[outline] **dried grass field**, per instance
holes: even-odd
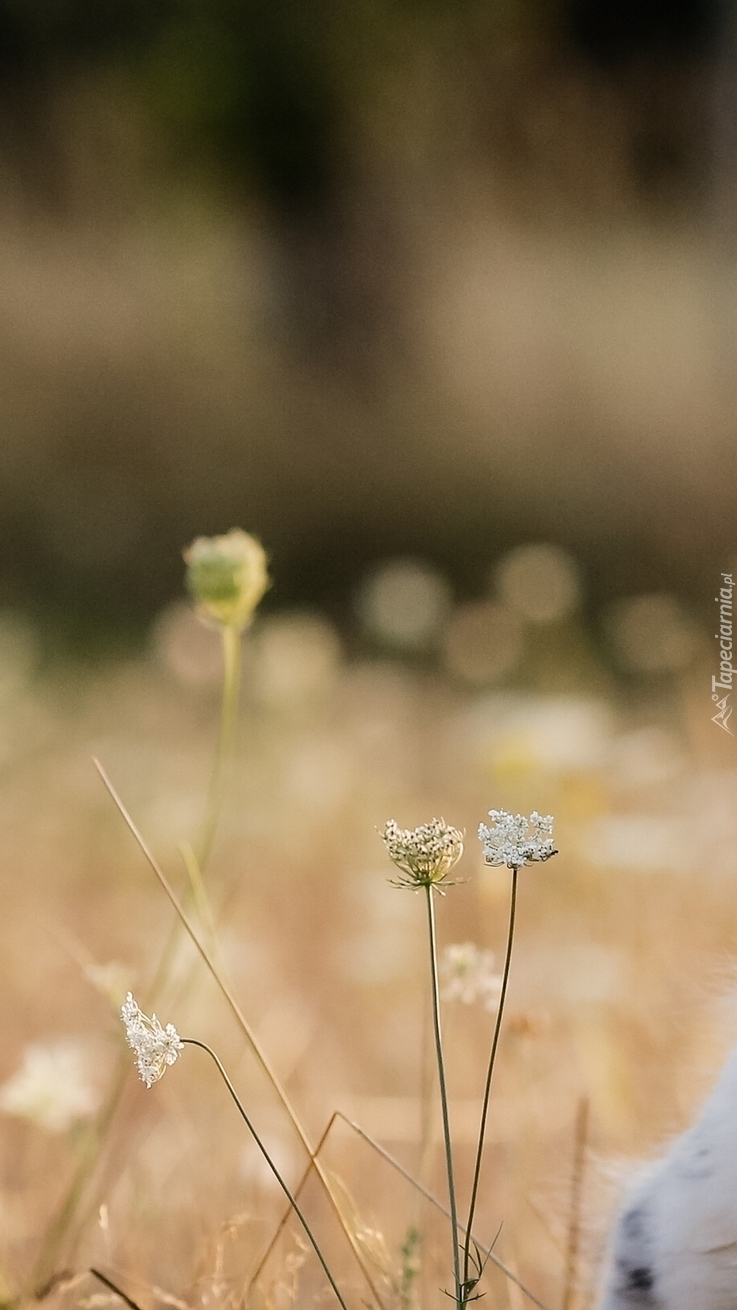
[[[378,833],[390,817],[409,827],[439,815],[466,832],[466,851],[437,910],[441,949],[470,942],[502,959],[507,924],[510,870],[485,866],[475,832],[492,807],[554,814],[557,858],[522,870],[511,983],[494,1081],[476,1233],[548,1310],[590,1306],[612,1205],[630,1166],[689,1120],[734,1038],[734,954],[737,937],[737,778],[731,740],[711,723],[709,635],[694,628],[688,656],[621,674],[574,614],[522,625],[520,665],[505,682],[463,676],[463,623],[456,621],[449,662],[346,641],[324,616],[294,612],[258,618],[244,638],[242,695],[220,818],[205,882],[216,933],[190,889],[179,843],[195,843],[202,824],[218,721],[221,675],[219,639],[182,600],[157,619],[145,653],[84,666],[38,665],[31,628],[12,614],[0,623],[0,844],[2,848],[0,1115],[0,1287],[3,1304],[91,1310],[122,1303],[88,1268],[105,1272],[142,1310],[330,1305],[333,1296],[293,1216],[254,1283],[253,1276],[284,1211],[284,1200],[207,1057],[191,1047],[150,1091],[138,1082],[117,1011],[128,987],[146,1000],[168,941],[167,981],[155,1004],[160,1019],[215,1047],[278,1167],[294,1189],[307,1163],[306,1152],[226,1001],[175,918],[175,912],[91,764],[99,757],[173,887],[191,911],[314,1144],[336,1110],[365,1133],[336,1118],[320,1155],[354,1250],[313,1172],[301,1197],[350,1307],[440,1307],[451,1279],[448,1223],[394,1167],[387,1154],[447,1205],[435,1073],[430,1059],[427,942],[421,897],[389,885],[393,870]],[[459,1195],[467,1197],[494,1013],[482,1003],[454,999],[442,1007]],[[488,1305],[520,1310],[534,1302],[492,1263],[483,1276]]]

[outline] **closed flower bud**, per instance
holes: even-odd
[[[254,612],[269,584],[266,555],[259,540],[239,529],[232,529],[228,534],[212,537],[198,537],[183,553],[187,567],[186,582],[201,616],[211,619],[222,625],[242,630],[250,623]]]

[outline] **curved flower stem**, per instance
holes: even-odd
[[[223,680],[219,732],[210,780],[204,823],[197,854],[193,852],[183,853],[190,883],[190,893],[202,921],[202,897],[196,894],[202,887],[202,876],[210,855],[220,813],[226,769],[231,748],[237,714],[240,687],[241,635],[238,629],[231,625],[222,627],[223,659]],[[97,1142],[86,1152],[60,1207],[47,1229],[34,1270],[33,1287],[43,1282],[51,1271],[59,1249],[73,1223],[86,1187],[97,1165],[104,1140],[118,1104],[127,1077],[129,1061],[126,1054],[122,1060],[113,1086],[98,1123]],[[153,1002],[159,997],[169,978],[180,932],[180,925],[175,921],[166,940],[150,989],[150,997]],[[212,950],[211,923],[205,915],[203,926]]]
[[[433,1021],[443,1126],[450,1211],[455,1289],[455,1300],[460,1308],[463,1303],[460,1269],[460,1257],[458,1235],[458,1224],[451,1135],[441,1027],[438,968],[433,889],[428,882],[425,886],[428,921],[432,993]]]
[[[253,1125],[221,1061],[213,1049],[203,1042],[195,1039],[182,1038],[182,1043],[198,1046],[209,1054],[215,1063],[239,1112],[265,1160],[300,1221],[342,1309],[347,1310],[346,1304],[323,1255],[319,1245],[298,1203],[285,1182]]]
[[[93,758],[93,762],[110,796],[174,909],[179,919],[234,1015],[252,1050],[283,1106],[308,1156],[314,1156],[314,1147],[286,1090],[239,1004],[228,981],[195,930],[179,899],[125,806],[99,760]],[[384,1301],[377,1287],[359,1243],[341,1210],[327,1174],[317,1158],[314,1162],[315,1170],[330,1205],[380,1310],[385,1310]]]
[[[209,860],[222,804],[225,773],[231,748],[237,714],[240,685],[241,645],[241,631],[232,624],[222,626],[223,664],[223,689],[219,733],[209,786],[207,804],[201,837],[197,845],[196,856],[200,874],[204,873]]]
[[[513,866],[507,941],[499,1003],[494,1029],[485,1086],[468,1216],[463,1258],[463,1283],[466,1287],[469,1277],[471,1235],[477,1200],[492,1079],[497,1053],[510,972],[516,913],[518,876],[519,870]]]

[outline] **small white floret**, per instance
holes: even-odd
[[[479,839],[482,843],[486,863],[518,869],[527,864],[547,860],[556,854],[552,835],[553,815],[543,816],[534,810],[529,817],[494,809],[489,811],[489,816],[493,821],[493,827],[480,823],[478,833]]]
[[[150,1088],[154,1082],[161,1078],[167,1067],[174,1064],[183,1048],[183,1043],[171,1022],[163,1027],[155,1014],[150,1018],[140,1009],[131,992],[128,992],[121,1010],[121,1017],[125,1025],[127,1041],[136,1054],[136,1063],[142,1081]]]

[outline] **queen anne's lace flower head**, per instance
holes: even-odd
[[[393,884],[418,889],[424,887],[438,887],[463,854],[463,834],[443,820],[435,819],[412,830],[401,830],[393,819],[387,822],[382,837],[390,857],[403,876]]]
[[[493,951],[481,949],[471,942],[447,946],[441,958],[440,971],[442,986],[441,996],[444,1001],[458,1000],[468,1006],[480,1001],[488,1012],[496,1010],[499,1002],[502,982],[501,976],[495,972]]]
[[[478,836],[483,845],[484,856],[487,864],[518,869],[524,865],[547,860],[557,853],[554,847],[552,834],[553,816],[542,816],[535,810],[528,818],[520,814],[513,815],[503,810],[491,810],[488,815],[493,821],[493,826],[479,824]]]
[[[137,1067],[141,1078],[149,1088],[162,1076],[167,1067],[174,1064],[183,1048],[183,1044],[171,1022],[163,1027],[155,1014],[150,1018],[142,1012],[130,991],[121,1009],[121,1017],[125,1025],[127,1041],[136,1054]]]

